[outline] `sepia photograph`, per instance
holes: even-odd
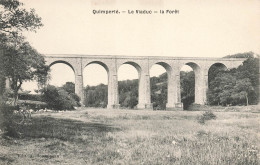
[[[260,76],[259,62],[260,54],[260,0],[210,0],[206,1],[196,0],[0,0],[0,165],[64,164],[69,165],[115,165],[154,165],[260,165],[260,102],[259,98],[260,88],[259,84]]]

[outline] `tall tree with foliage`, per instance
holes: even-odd
[[[18,95],[18,91],[21,87],[24,81],[36,80],[43,84],[45,83],[46,79],[43,78],[47,76],[49,68],[45,65],[45,61],[43,56],[37,52],[34,48],[32,48],[28,42],[21,41],[23,42],[19,43],[17,47],[11,47],[7,49],[6,50],[2,58],[3,71],[5,77],[7,77],[10,81],[11,89],[13,90],[14,104],[16,104],[17,97]]]
[[[251,104],[257,104],[259,101],[259,58],[251,57],[244,61],[242,66],[241,64],[236,70],[235,74],[237,78],[238,79],[244,82],[249,86],[241,88],[248,94],[248,103]],[[258,56],[257,54],[256,56]]]
[[[1,0],[0,3],[0,32],[2,33],[6,33],[21,32],[25,30],[28,31],[34,31],[43,25],[41,21],[41,18],[36,14],[34,9],[30,9],[28,12],[26,9],[22,8],[23,4],[18,0]]]
[[[249,96],[252,91],[253,93],[254,87],[252,85],[251,80],[248,78],[243,78],[245,79],[241,79],[236,81],[236,85],[234,86],[234,90],[232,96],[233,100],[239,101],[241,104],[241,102],[245,102],[245,105],[248,105],[249,103]]]
[[[0,0],[0,45],[1,53],[0,60],[1,76],[2,76],[0,80],[5,81],[5,78],[9,78],[11,82],[11,87],[13,91],[14,100],[14,104],[16,104],[17,97],[18,95],[18,91],[21,87],[24,81],[37,80],[40,84],[44,84],[46,80],[46,76],[49,68],[45,64],[44,57],[40,54],[26,42],[22,34],[23,31],[35,31],[43,25],[41,22],[41,18],[36,14],[34,9],[27,11],[26,9],[22,8],[23,4],[18,0]]]

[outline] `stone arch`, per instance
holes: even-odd
[[[142,68],[141,67],[138,63],[131,61],[125,61],[127,62],[123,62],[120,66],[119,64],[118,71],[119,71],[122,65],[123,66],[124,64],[128,64],[132,66],[137,70],[138,76],[138,88],[137,86],[138,93],[138,97],[137,95],[138,99],[136,107],[137,105],[137,108],[139,103],[140,105],[140,98],[142,98],[143,93],[140,92],[143,91],[139,88],[142,88],[141,84],[143,84],[139,81],[141,81]],[[123,101],[122,103],[119,99],[119,104],[120,102],[122,106]],[[119,91],[119,97],[120,95],[120,89],[118,89]],[[132,99],[131,97],[130,99]]]
[[[216,63],[211,64],[208,69],[207,71],[208,75],[208,82],[214,77],[215,77],[218,72],[219,71],[223,71],[228,70],[227,66],[224,64],[220,62],[216,62]]]
[[[226,65],[220,62],[216,62],[216,63],[211,64],[208,69],[207,71],[208,75],[208,81],[207,79],[208,85],[207,89],[208,88],[210,88],[210,84],[211,80],[213,80],[217,75],[220,71],[224,71],[228,69]]]
[[[102,95],[107,99],[101,100],[101,102],[99,102],[103,104],[100,104],[102,108],[103,106],[103,108],[108,105],[109,101],[110,97],[109,99],[109,93],[108,95],[111,83],[110,85],[109,83],[110,76],[109,73],[109,68],[104,62],[98,61],[92,61],[90,62],[89,62],[85,65],[84,66],[82,69],[83,75],[83,81],[84,79],[84,78],[88,78],[86,77],[84,77],[84,71],[86,67],[92,64],[97,64],[103,68],[103,70],[104,68],[107,76],[107,86],[105,83],[105,85],[107,89],[106,94],[107,94],[106,96]],[[88,99],[87,94],[89,93],[85,93],[86,91],[85,87],[86,85],[85,83],[84,85],[84,81],[83,84],[84,88],[83,88],[85,97],[83,98]]]
[[[139,79],[142,71],[142,70],[141,66],[135,62],[129,61],[128,62],[124,62],[121,66],[120,64],[119,69],[122,65],[127,64],[132,65],[135,69],[136,67],[136,69],[138,73]]]
[[[74,80],[73,80],[76,85],[76,77],[75,79],[76,74],[75,69],[71,63],[67,61],[63,60],[55,60],[48,63],[50,64],[48,64],[49,68],[50,68],[55,65],[58,64],[63,64],[70,68],[73,72],[73,74]],[[59,78],[63,79],[65,77],[63,76]],[[56,79],[60,76],[58,75],[57,75]],[[68,74],[65,76],[66,77]],[[50,83],[49,81],[48,84]],[[76,91],[76,86],[75,89]]]
[[[99,61],[92,61],[88,63],[87,63],[85,67],[84,65],[84,68],[91,64],[98,64],[102,66],[103,68],[104,66],[104,68],[107,72],[109,75],[109,69],[107,65],[103,62]]]
[[[227,70],[228,68],[225,64],[220,62],[216,62],[216,63],[211,64],[209,68],[209,69],[215,66],[221,69],[222,70]],[[208,69],[208,71],[209,71],[209,70]]]
[[[61,63],[67,65],[72,69],[74,74],[75,88],[75,92],[81,99],[81,104],[83,99],[84,101],[83,89],[83,85],[81,65],[81,59],[76,57],[75,58],[71,58],[59,57],[53,56],[53,58],[51,57],[46,58],[46,64],[50,65],[48,66],[50,67],[54,65],[54,64]]]
[[[188,62],[184,64],[187,65],[191,67],[194,72],[195,80],[194,91],[195,89],[194,103],[199,104],[202,102],[201,99],[201,94],[202,96],[201,92],[202,94],[201,83],[202,83],[200,77],[201,79],[201,68],[197,63],[193,62]],[[184,105],[184,109],[186,107],[187,109],[186,105]]]
[[[155,66],[153,65],[157,64],[161,66],[166,70],[167,74],[170,74],[172,72],[172,68],[168,63],[164,62],[155,62],[157,63],[153,63],[150,67],[151,70],[152,66]]]
[[[172,80],[170,79],[174,78],[170,75],[172,75],[172,67],[168,64],[165,62],[155,62],[157,63],[153,63],[150,67],[150,68],[149,73],[150,71],[151,70],[154,65],[159,65],[165,69],[167,76],[167,94],[166,98],[162,98],[165,99],[166,99],[166,104],[161,107],[157,110],[162,110],[166,108],[167,108],[169,100],[174,98],[170,98],[174,96],[171,95],[173,95],[171,91]],[[151,100],[153,99],[152,90],[152,83],[150,87],[151,89]],[[153,106],[155,105],[152,102]],[[150,76],[150,80],[151,82],[151,78]],[[162,90],[162,86],[161,89],[159,90]],[[156,101],[156,100],[157,99],[153,100]],[[154,106],[153,108],[155,108]]]
[[[49,68],[54,65],[60,63],[68,65],[73,71],[75,74],[75,70],[73,66],[71,66],[73,65],[68,62],[63,60],[57,60],[55,61],[54,61],[49,64]]]
[[[188,62],[184,64],[187,65],[191,67],[195,73],[195,74],[200,72],[200,66],[196,63],[192,62]]]

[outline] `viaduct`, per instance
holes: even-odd
[[[114,56],[86,55],[45,55],[46,62],[50,67],[57,63],[64,63],[71,67],[75,75],[75,93],[83,100],[85,96],[83,90],[83,70],[87,65],[95,63],[95,64],[99,64],[104,67],[108,75],[108,103],[107,108],[116,109],[120,107],[119,103],[118,86],[118,70],[121,65],[125,64],[129,64],[133,66],[137,69],[139,76],[139,85],[138,102],[137,109],[152,109],[150,89],[150,75],[149,71],[154,64],[158,64],[164,67],[168,76],[168,84],[167,109],[182,109],[180,85],[180,70],[184,64],[191,67],[195,74],[195,103],[198,104],[205,105],[207,100],[208,78],[208,72],[211,66],[215,65],[226,69],[235,68],[242,64],[245,59],[237,58],[207,58],[185,57],[173,57],[151,56]]]

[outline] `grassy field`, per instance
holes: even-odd
[[[179,164],[187,165],[215,164],[233,164],[249,165],[260,164],[260,147],[259,142],[260,122],[260,113],[244,112],[214,112],[216,119],[207,121],[203,124],[198,123],[198,117],[205,113],[201,111],[192,112],[186,111],[148,111],[126,110],[88,109],[81,109],[76,111],[69,111],[57,113],[49,112],[38,114],[34,114],[31,123],[16,128],[21,132],[20,138],[0,138],[0,164],[71,164],[75,165],[82,164]]]

